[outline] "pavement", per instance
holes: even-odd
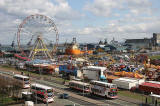
[[[84,106],[79,104],[78,104],[71,101],[67,99],[61,99],[57,97],[59,96],[55,96],[54,101],[54,102],[48,104],[48,105],[40,102],[36,104],[33,105],[35,106]],[[14,105],[8,105],[11,106],[26,106],[23,104],[16,104]]]

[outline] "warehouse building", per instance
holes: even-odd
[[[137,39],[126,39],[125,44],[129,44],[132,45],[132,48],[151,48],[155,46],[160,46],[160,33],[153,33],[153,37],[151,38]]]

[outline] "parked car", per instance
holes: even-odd
[[[65,93],[63,93],[59,95],[59,98],[64,99],[68,99],[69,98],[69,94]]]

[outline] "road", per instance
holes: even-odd
[[[62,105],[62,106],[67,104],[68,105],[74,104],[81,106],[137,106],[138,104],[133,103],[118,99],[109,100],[102,97],[96,96],[90,96],[89,94],[85,94],[84,97],[82,92],[81,92],[69,89],[68,87],[54,82],[53,81],[41,80],[40,80],[36,78],[32,78],[32,81],[35,82],[43,84],[54,87],[56,91],[56,92],[61,93],[63,93],[64,92],[69,94],[70,96],[70,98],[68,99],[60,99],[58,98],[58,94],[56,93],[55,97],[55,101],[59,103],[61,103],[58,106],[61,104]],[[49,104],[51,105],[55,104],[53,103],[54,104]],[[2,70],[5,71],[7,70]],[[9,71],[8,69],[7,71]]]
[[[62,85],[52,82],[41,80],[39,80],[35,82],[43,84],[54,87],[55,88],[60,92],[65,92],[73,96],[71,97],[75,99],[71,99],[75,101],[74,102],[78,103],[82,105],[84,105],[86,106],[87,103],[87,106],[93,105],[91,106],[93,106],[94,103],[94,105],[109,106],[136,106],[139,104],[132,103],[118,99],[114,99],[110,100],[99,96],[90,96],[89,94],[85,94],[83,98],[83,93],[78,91],[69,89],[67,86]],[[92,102],[92,103],[93,104],[89,104],[85,101]],[[83,104],[82,103],[83,100]],[[74,94],[76,95],[73,95]]]

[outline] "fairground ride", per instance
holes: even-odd
[[[31,15],[25,18],[19,26],[18,29],[17,36],[17,40],[18,46],[23,55],[30,58],[31,60],[36,59],[52,59],[54,54],[56,53],[56,51],[58,44],[59,36],[57,28],[55,24],[52,19],[44,15],[36,14],[32,15]]]

